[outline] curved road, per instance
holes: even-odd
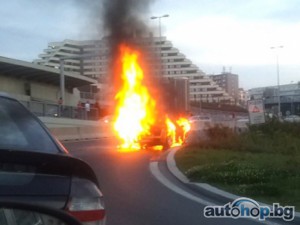
[[[73,155],[82,159],[90,164],[96,173],[104,195],[107,214],[107,225],[114,225],[190,225],[211,224],[238,225],[242,224],[249,225],[263,224],[253,220],[237,219],[208,219],[203,216],[203,211],[204,205],[200,202],[186,197],[179,193],[181,191],[197,199],[200,197],[205,200],[205,196],[200,196],[195,192],[182,184],[169,174],[164,164],[164,160],[159,157],[159,152],[142,151],[129,153],[119,153],[116,149],[116,141],[111,139],[101,139],[101,140],[74,142],[69,142],[63,143]],[[162,175],[162,179],[157,179],[149,169],[150,161],[154,165],[158,164],[156,172]],[[170,189],[170,185],[180,191],[176,192]],[[159,180],[168,183],[168,187]]]

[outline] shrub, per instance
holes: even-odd
[[[186,143],[191,146],[195,146],[203,148],[222,149],[228,149],[237,151],[260,152],[272,152],[284,154],[290,154],[294,155],[300,152],[300,123],[294,123],[280,122],[273,120],[267,123],[259,125],[253,125],[249,126],[249,130],[241,134],[234,133],[231,129],[227,127],[219,126],[212,127],[203,132],[207,134],[197,137],[194,133],[193,141]]]

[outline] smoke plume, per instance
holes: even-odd
[[[103,21],[103,27],[105,32],[109,38],[113,52],[118,43],[124,43],[130,42],[133,36],[138,36],[142,34],[147,32],[147,26],[144,24],[143,19],[148,12],[150,4],[154,0],[104,0],[102,10],[103,8]]]
[[[145,23],[145,21],[150,19],[149,13],[148,13],[150,5],[154,0],[103,0],[102,9],[102,28],[109,44],[110,54],[110,63],[109,65],[110,75],[108,79],[114,84],[113,92],[118,91],[122,82],[121,77],[121,73],[120,69],[122,68],[121,64],[120,55],[120,45],[125,44],[130,46],[137,50],[137,49],[141,50],[141,46],[138,46],[135,39],[139,37],[149,33],[149,29]],[[147,65],[143,65],[144,70]],[[146,75],[148,81],[150,77]],[[150,72],[148,69],[144,71]],[[146,79],[143,80],[146,82]]]

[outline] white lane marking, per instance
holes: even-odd
[[[215,205],[215,204],[204,200],[197,197],[176,186],[169,181],[168,179],[163,176],[158,167],[158,162],[151,162],[150,165],[150,170],[154,177],[159,181],[165,186],[178,194],[179,194],[191,200],[201,204],[205,206],[208,205]]]
[[[175,185],[168,180],[160,171],[158,167],[158,162],[150,162],[149,169],[150,167],[150,171],[155,178],[161,183],[168,188],[178,194],[182,195],[182,196],[187,198],[204,206],[210,205],[211,206],[216,205],[216,204],[202,199],[191,194]],[[268,225],[281,225],[281,224],[273,222],[267,221],[260,221],[250,218],[245,218],[252,221],[262,223]]]

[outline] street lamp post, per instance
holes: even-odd
[[[281,108],[280,93],[280,80],[279,65],[279,59],[278,52],[277,50],[281,48],[283,48],[283,46],[279,46],[275,47],[271,47],[271,49],[276,50],[276,62],[277,78],[277,87],[278,91],[277,89],[278,95],[277,93],[278,101],[278,118],[281,118]]]
[[[293,110],[294,112],[293,108],[294,110],[293,104],[293,100],[294,96],[292,96],[290,97],[291,103],[291,110],[290,111],[293,116],[294,113]]]
[[[62,102],[62,104],[65,104],[65,81],[64,66],[64,59],[60,59],[60,98]]]
[[[167,14],[160,16],[153,16],[149,18],[154,19],[158,19],[159,25],[159,44],[161,45],[162,42],[161,37],[162,39],[161,30],[161,18],[168,17],[170,16]],[[160,56],[161,61],[162,60],[161,51],[161,46],[159,47],[160,51],[159,49]],[[160,72],[161,74],[161,71]]]

